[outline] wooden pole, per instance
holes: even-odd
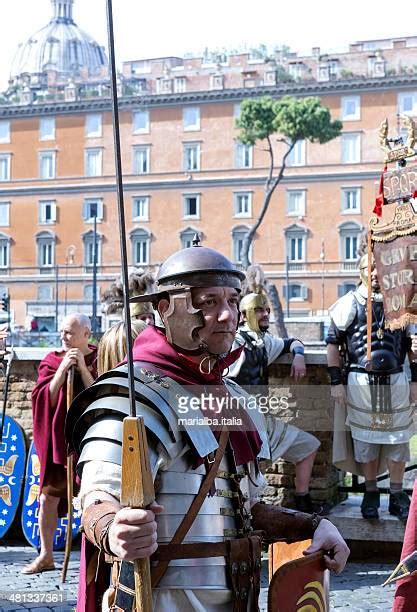
[[[368,270],[367,273],[368,280],[367,285],[367,293],[368,291],[367,300],[367,353],[366,355],[367,365],[370,369],[371,365],[371,346],[372,324],[372,300],[371,302],[372,290],[371,278],[372,268],[372,234],[371,230],[368,230],[367,241]]]
[[[67,502],[68,506],[67,517],[67,525],[64,558],[61,579],[62,583],[65,583],[69,560],[70,558],[72,543],[73,504],[73,458],[71,454],[67,458]],[[67,412],[73,400],[74,372],[74,366],[71,366],[67,374],[67,387],[66,392]]]

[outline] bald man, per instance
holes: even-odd
[[[39,514],[40,552],[34,561],[23,568],[21,573],[32,574],[54,569],[53,548],[53,539],[57,524],[58,516],[63,516],[66,512],[66,483],[67,479],[66,468],[67,457],[64,430],[67,410],[66,391],[68,373],[71,367],[75,368],[73,393],[74,397],[85,388],[91,385],[96,377],[96,347],[88,343],[91,330],[89,318],[80,312],[66,316],[62,323],[60,333],[62,346],[60,350],[50,352],[41,362],[38,371],[38,379],[32,394],[33,436],[40,463],[40,487]]]

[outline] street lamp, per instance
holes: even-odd
[[[92,309],[92,332],[95,336],[97,332],[97,268],[97,207],[95,207],[93,211],[94,213],[93,238],[93,281],[92,302],[93,300]]]
[[[322,303],[322,315],[324,312],[324,306],[325,300],[324,289],[325,267],[325,251],[324,240],[322,240],[321,247],[320,255],[321,267],[321,281]]]
[[[73,265],[75,256],[76,248],[74,245],[69,245],[66,250],[65,267],[65,278],[64,301],[64,316],[68,315],[67,314],[67,292],[68,286],[67,288],[68,278],[68,265]]]

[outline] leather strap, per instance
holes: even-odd
[[[193,523],[206,497],[217,474],[220,463],[224,454],[229,437],[229,430],[222,430],[219,441],[219,446],[217,450],[212,464],[201,485],[198,493],[194,498],[187,513],[177,529],[169,545],[167,546],[181,544],[184,538],[187,534]],[[169,564],[169,560],[165,560],[160,563],[151,569],[152,589],[157,586],[165,573]]]
[[[252,606],[253,612],[259,612],[259,602],[261,571],[261,563],[262,541],[260,535],[252,535],[247,539],[249,539],[251,562],[252,586],[253,590],[252,595]]]
[[[241,538],[243,539],[231,540],[228,541],[229,549],[229,573],[233,595],[233,612],[246,612],[247,610],[250,593],[251,581],[250,552],[249,538]]]

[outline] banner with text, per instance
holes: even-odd
[[[374,242],[373,249],[378,277],[383,298],[385,317],[385,327],[391,330],[404,328],[411,323],[417,323],[417,291],[416,287],[417,271],[417,234],[400,236],[389,242]]]

